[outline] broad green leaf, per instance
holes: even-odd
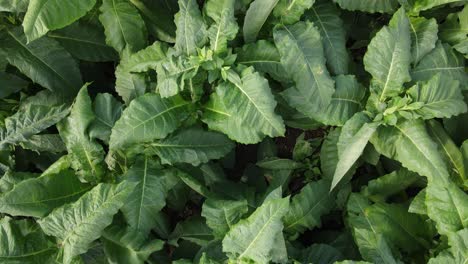
[[[173,231],[169,237],[168,242],[169,244],[177,246],[180,240],[186,240],[194,243],[201,246],[204,246],[214,239],[212,231],[205,223],[204,219],[198,216],[194,216],[187,219],[178,223]]]
[[[370,199],[374,201],[384,201],[389,197],[403,191],[421,178],[419,175],[413,172],[411,172],[405,169],[401,169],[385,175],[384,175],[376,179],[369,181],[368,185],[360,192]]]
[[[325,1],[319,1],[318,3],[314,4],[310,10],[306,12],[306,18],[309,18],[318,28],[320,32],[327,62],[327,65],[333,75],[348,74],[348,67],[350,59],[346,46],[346,32],[338,10],[333,3]]]
[[[120,63],[116,68],[115,74],[116,78],[115,86],[115,90],[127,105],[134,99],[140,96],[144,95],[147,89],[147,81],[145,75],[138,73],[132,73],[126,66],[127,62],[130,60],[130,56],[124,55]]]
[[[123,109],[122,103],[116,100],[111,94],[105,93],[99,93],[96,97],[93,103],[93,107],[95,118],[90,126],[89,131],[89,136],[92,138],[96,138],[108,143],[111,134],[111,130],[115,123],[120,117],[122,113]]]
[[[460,179],[462,183],[467,180],[466,170],[464,162],[462,153],[449,136],[445,131],[441,124],[435,120],[429,120],[427,127],[429,133],[437,144],[439,148],[438,149],[446,161],[447,165],[456,175],[455,177]]]
[[[333,176],[333,180],[331,186],[332,190],[342,179],[362,154],[368,142],[379,126],[379,123],[370,123],[370,119],[362,113],[359,113],[355,115],[346,123],[341,131],[340,137],[338,143],[338,157],[339,159]]]
[[[116,185],[102,183],[98,185],[84,195],[77,201],[71,204],[65,205],[55,210],[46,217],[38,221],[44,232],[48,235],[57,237],[62,251],[63,263],[71,263],[73,257],[86,252],[90,247],[92,242],[100,237],[104,229],[111,224],[113,217],[122,206],[134,187],[133,183],[124,182]]]
[[[292,0],[294,1],[286,0],[279,0],[273,11],[273,15],[278,18],[279,18],[282,23],[287,24],[291,24],[295,23],[300,20],[301,16],[303,15],[306,10],[310,9],[315,2],[315,0]]]
[[[3,72],[0,72],[0,87],[3,87],[0,91],[0,99],[6,98],[7,97],[27,87],[28,86],[28,82],[27,82],[21,78],[20,78],[15,75]]]
[[[303,233],[304,231],[321,225],[321,217],[331,211],[334,205],[334,195],[329,192],[329,182],[325,180],[319,180],[321,181],[311,182],[302,188],[300,193],[294,196],[293,197],[290,204],[290,209],[284,217],[284,226],[285,232],[293,234],[299,233]]]
[[[52,106],[54,105],[48,106],[31,104],[5,119],[5,128],[0,127],[0,150],[10,144],[16,144],[27,141],[32,136],[55,124],[64,118],[69,113],[69,109],[66,105]]]
[[[26,149],[38,152],[47,152],[58,153],[66,151],[66,147],[59,134],[43,134],[39,135],[34,135],[29,138],[28,141],[21,142],[20,145],[23,149]]]
[[[423,121],[419,120],[408,120],[397,123],[395,126],[380,127],[371,139],[371,143],[373,144],[377,151],[386,156],[402,163],[402,165],[408,169],[428,178],[428,179],[443,185],[448,179],[449,173],[441,155],[437,150],[437,146],[428,134]]]
[[[295,83],[297,87],[286,90],[283,94],[287,97],[297,97],[302,98],[303,105],[290,105],[310,117],[314,118],[318,116],[318,112],[326,107],[330,104],[334,90],[334,81],[331,79],[325,66],[325,59],[319,31],[309,22],[299,22],[291,26],[278,26],[274,31],[274,35],[275,43],[281,55],[281,61],[284,68]],[[307,108],[303,107],[307,104]]]
[[[176,27],[174,21],[174,14],[178,11],[177,1],[155,0],[129,0],[140,12],[145,21],[147,27],[150,34],[155,35],[157,39],[167,42],[171,43],[175,43],[175,35]]]
[[[427,215],[426,195],[426,189],[423,189],[417,194],[411,202],[411,203],[408,209],[408,212],[423,215]]]
[[[157,139],[162,139],[175,130],[189,116],[192,111],[192,107],[191,103],[184,101],[181,97],[177,96],[163,99],[157,94],[147,94],[132,101],[128,107],[123,112],[121,118],[117,121],[112,129],[109,145],[111,149],[125,148],[137,143],[142,143],[151,141]]]
[[[440,73],[438,73],[426,83],[419,83],[408,90],[408,93],[412,98],[414,102],[420,102],[424,103],[420,108],[413,111],[424,119],[443,118],[448,118],[467,112],[467,105],[465,104],[463,96],[460,90],[459,82],[447,76]]]
[[[166,57],[167,46],[162,43],[157,41],[151,45],[140,51],[136,53],[131,55],[128,60],[124,61],[123,67],[130,72],[145,72],[151,69],[156,69],[156,66],[160,64]]]
[[[13,187],[23,181],[33,178],[39,177],[40,175],[41,174],[26,172],[15,172],[11,170],[7,170],[0,179],[0,193],[5,193],[13,189]]]
[[[374,88],[379,96],[379,101],[383,101],[388,97],[396,96],[403,91],[403,84],[411,80],[409,70],[411,59],[411,45],[410,24],[404,9],[400,8],[393,16],[388,27],[384,26],[371,41],[364,57],[364,61],[365,69],[373,76]]]
[[[145,237],[136,231],[128,227],[125,227],[114,225],[105,230],[102,238],[104,249],[110,263],[126,263],[133,264],[144,263],[152,253],[160,250],[164,247],[164,242],[157,239],[146,241]]]
[[[134,229],[146,237],[150,231],[156,224],[157,215],[161,209],[165,206],[167,192],[178,182],[178,178],[174,175],[178,172],[172,169],[164,169],[152,159],[148,157],[137,160],[135,164],[131,167],[124,177],[125,180],[137,183],[134,189],[121,209],[128,224]]]
[[[355,241],[364,260],[371,261],[375,263],[395,264],[398,263],[395,259],[388,243],[382,234],[377,231],[376,223],[375,223],[369,219],[366,213],[368,208],[371,206],[368,200],[363,196],[358,194],[352,193],[348,199],[347,208],[347,222],[350,226]]]
[[[59,29],[71,24],[83,16],[95,6],[97,0],[69,0],[65,2],[58,0],[30,0],[27,12],[26,12],[23,23],[24,31],[27,37],[28,43],[43,36],[49,31]]]
[[[14,220],[9,217],[5,217],[0,220],[0,263],[10,264],[29,263],[34,264],[53,263],[54,254],[56,254],[57,249],[53,243],[49,241],[43,233],[34,226],[35,231],[25,232],[22,229],[23,224],[32,224],[26,220]]]
[[[456,233],[448,235],[449,243],[449,244],[452,248],[454,255],[456,255],[460,254],[465,260],[465,262],[468,258],[468,230],[466,227],[465,229],[456,232]]]
[[[283,227],[282,218],[287,212],[289,208],[289,197],[279,199],[274,199],[266,202],[252,213],[247,219],[243,219],[233,226],[223,239],[223,252],[230,254],[230,257],[242,261],[252,260],[256,263],[270,263],[274,251],[284,246],[284,240],[282,234]]]
[[[272,94],[267,80],[258,73],[254,72],[253,68],[247,68],[242,72],[240,77],[234,72],[229,73],[228,82],[222,82],[216,88],[217,97],[212,98],[223,100],[219,104],[223,104],[229,114],[238,120],[237,122],[250,129],[257,132],[262,139],[265,136],[275,137],[284,135],[285,129],[282,118],[274,112],[276,103]]]
[[[147,152],[158,155],[161,159],[162,163],[166,164],[183,163],[189,163],[197,167],[199,164],[208,162],[209,160],[221,158],[230,152],[235,144],[224,135],[216,132],[207,131],[197,128],[186,128],[166,138],[147,145]]]
[[[354,11],[360,11],[372,13],[378,12],[381,13],[392,13],[397,10],[399,5],[398,0],[332,0],[336,3],[343,9]]]
[[[4,52],[9,63],[18,68],[21,72],[27,76],[34,82],[56,93],[71,97],[76,95],[82,85],[81,75],[78,68],[77,64],[66,50],[62,47],[54,40],[44,37],[39,40],[26,44],[26,38],[19,27],[12,30],[3,30],[0,34],[0,43],[1,41],[0,51]]]
[[[446,4],[461,1],[459,0],[408,0],[406,1],[401,1],[405,4],[403,5],[408,5],[411,9],[412,12],[417,13],[421,11],[427,10],[438,6]]]
[[[58,125],[59,132],[66,146],[72,162],[71,166],[76,170],[81,179],[88,182],[98,182],[105,173],[104,162],[104,151],[102,146],[94,139],[89,136],[89,130],[96,117],[95,116],[92,107],[92,103],[88,93],[87,84],[79,92],[71,110],[70,116]]]
[[[103,4],[100,8],[101,13],[99,19],[104,27],[106,38],[106,43],[121,54],[126,50],[131,54],[138,51],[146,46],[147,40],[147,34],[144,22],[137,10],[129,1],[123,0],[103,0]]]
[[[441,25],[440,32],[440,36],[439,34],[441,40],[450,44],[455,45],[466,40],[467,39],[468,29],[467,23],[468,21],[468,9],[465,4],[465,6],[461,12],[449,14],[445,20],[445,22]]]
[[[325,138],[322,144],[320,151],[320,167],[323,174],[324,179],[332,180],[338,161],[338,150],[337,145],[341,132],[341,128],[335,128],[337,129],[330,130],[328,134]]]
[[[449,45],[438,42],[435,49],[422,58],[418,65],[412,70],[411,75],[414,81],[427,81],[429,80],[438,73],[445,76],[459,81],[462,89],[466,90],[468,86],[468,77],[465,71],[465,65],[463,56],[455,52]]]
[[[211,48],[215,53],[219,53],[227,51],[227,42],[233,40],[236,36],[239,29],[234,15],[234,11],[235,0],[211,0],[206,2],[204,9],[206,15],[210,17],[214,22],[208,29],[208,36],[210,40],[210,44]]]
[[[175,46],[177,51],[186,55],[196,55],[197,51],[197,48],[201,48],[205,44],[207,40],[207,29],[202,17],[199,7],[196,0],[179,0],[179,12],[175,16],[175,21],[177,29],[176,34],[176,42]]]
[[[454,183],[450,182],[444,186],[435,182],[429,182],[428,186],[426,189],[426,196],[427,214],[436,224],[437,229],[440,234],[447,235],[453,232],[455,232],[468,227],[468,195]]]
[[[277,4],[279,0],[254,0],[249,6],[245,16],[243,27],[243,36],[246,43],[252,42],[256,40],[258,34],[272,11]]]
[[[412,62],[416,64],[428,53],[435,48],[435,45],[437,40],[438,26],[437,22],[434,18],[430,19],[427,19],[423,17],[410,17],[411,41],[412,42],[411,46]]]
[[[335,248],[329,245],[325,244],[316,243],[311,246],[303,250],[301,255],[301,259],[300,259],[302,263],[314,263],[329,264],[333,264],[340,260],[344,258],[341,252]]]
[[[273,157],[269,158],[266,158],[256,163],[257,166],[263,169],[276,170],[292,170],[297,169],[304,168],[304,164],[297,162],[293,160],[281,158]]]
[[[207,104],[203,107],[204,113],[203,111],[202,121],[206,123],[210,129],[219,131],[225,134],[231,139],[243,144],[254,144],[260,142],[265,135],[255,128],[250,127],[242,123],[242,122],[234,113],[230,113],[226,108],[223,102],[223,94],[214,93],[210,95],[210,99]]]
[[[0,212],[15,216],[19,216],[42,217],[50,213],[53,209],[74,201],[91,188],[89,185],[81,183],[76,176],[73,171],[66,170],[56,174],[48,174],[40,177],[25,180],[17,184],[10,191],[3,193],[0,197]]]
[[[206,219],[206,223],[213,231],[214,236],[218,238],[223,238],[225,234],[229,231],[231,227],[239,221],[248,211],[248,205],[246,200],[232,201],[234,200],[224,200],[208,199],[203,203],[201,215]]]
[[[56,40],[73,56],[81,60],[96,62],[107,61],[114,61],[118,56],[116,52],[110,47],[106,45],[104,33],[100,27],[87,23],[81,23],[77,22],[65,28],[49,33],[48,37]]]
[[[26,12],[27,8],[28,8],[29,0],[0,0],[0,11],[3,12],[13,12],[17,13]]]
[[[253,66],[256,70],[260,72],[269,74],[273,78],[278,81],[288,81],[288,76],[285,72],[280,60],[281,58],[279,53],[277,49],[274,44],[265,40],[260,40],[256,42],[244,45],[241,49],[237,51],[237,58],[236,62],[248,66]]]

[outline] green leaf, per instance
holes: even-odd
[[[294,234],[297,233],[303,233],[304,231],[321,225],[321,221],[320,218],[324,215],[330,212],[334,205],[334,196],[329,191],[329,182],[325,180],[319,180],[321,181],[311,182],[302,188],[300,193],[294,196],[293,197],[290,205],[290,209],[286,214],[284,218],[284,226],[285,232]]]
[[[43,217],[49,213],[55,208],[74,201],[91,188],[89,185],[81,183],[73,172],[69,170],[64,170],[59,173],[53,174],[46,174],[40,177],[25,180],[17,184],[10,191],[3,193],[0,197],[0,212],[15,216]]]
[[[465,4],[465,6],[461,12],[449,14],[445,20],[445,22],[441,25],[440,32],[440,39],[443,41],[453,45],[466,41],[468,32],[467,22],[468,16],[468,9]]]
[[[310,9],[315,2],[315,0],[292,0],[294,1],[286,0],[279,0],[278,4],[275,7],[273,11],[273,15],[281,20],[282,23],[287,24],[291,24],[295,23],[300,20],[301,16],[303,15],[306,10]]]
[[[445,76],[459,81],[464,90],[468,89],[468,77],[465,72],[465,65],[463,56],[455,52],[449,45],[438,42],[435,49],[422,58],[418,65],[412,70],[411,75],[414,81],[428,81],[435,75],[438,73]]]
[[[467,180],[466,170],[464,162],[462,153],[449,136],[445,131],[441,124],[435,120],[429,120],[427,128],[429,133],[437,144],[439,148],[438,149],[441,154],[444,158],[448,167],[455,173],[462,183]]]
[[[410,17],[411,39],[412,44],[411,45],[412,63],[416,64],[427,54],[434,49],[437,40],[438,26],[437,22],[434,18],[430,19],[427,19],[423,17]]]
[[[364,57],[364,61],[365,69],[373,76],[374,87],[379,96],[379,100],[382,101],[388,97],[396,96],[403,91],[403,84],[411,80],[409,70],[411,59],[411,45],[410,24],[404,9],[400,8],[393,16],[388,27],[384,26],[371,41]]]
[[[97,0],[70,0],[65,2],[57,0],[30,0],[27,12],[26,12],[23,23],[24,31],[27,37],[28,43],[43,36],[49,31],[59,29],[71,24],[83,16],[95,6]]]
[[[288,76],[280,61],[281,57],[277,49],[274,44],[265,40],[260,40],[256,42],[244,45],[241,49],[237,51],[237,63],[246,65],[247,66],[253,66],[256,70],[260,72],[269,74],[273,78],[278,81],[288,81]]]
[[[80,23],[78,22],[59,30],[49,33],[48,37],[56,40],[73,56],[81,60],[96,62],[109,61],[113,61],[118,58],[117,54],[113,49],[106,45],[104,33],[100,27],[87,23]]]
[[[411,202],[411,203],[408,209],[408,212],[423,215],[427,215],[426,195],[426,189],[423,189],[417,194]]]
[[[130,263],[128,264],[144,263],[152,253],[163,249],[164,243],[163,241],[156,239],[150,241],[146,241],[144,236],[129,227],[125,227],[114,225],[104,230],[102,241],[103,241],[104,249],[110,263]]]
[[[59,132],[66,146],[72,161],[71,165],[77,172],[81,179],[88,182],[98,182],[104,174],[105,170],[103,162],[104,160],[104,151],[102,146],[95,140],[89,136],[89,130],[93,122],[96,118],[92,109],[91,99],[88,94],[87,85],[85,85],[80,91],[72,107],[70,116],[58,125]]]
[[[70,97],[75,96],[82,84],[81,75],[76,63],[67,51],[54,40],[44,37],[39,40],[26,44],[26,38],[19,27],[12,30],[3,30],[0,34],[0,43],[1,41],[0,51],[4,52],[9,63],[18,68],[21,72],[27,76],[34,82],[56,93]]]
[[[229,231],[231,227],[239,221],[248,211],[248,205],[246,200],[233,201],[231,200],[224,200],[208,199],[203,203],[201,215],[206,219],[206,223],[213,231],[214,236],[217,238],[223,238],[225,234]]]
[[[342,259],[343,259],[342,253],[335,248],[329,245],[316,243],[302,251],[301,262],[304,263],[314,263],[329,264],[333,264]]]
[[[71,204],[65,205],[55,210],[46,217],[38,221],[44,232],[48,235],[57,237],[63,252],[63,263],[71,263],[73,257],[86,252],[90,247],[92,242],[100,237],[104,229],[111,224],[113,217],[122,206],[134,187],[133,183],[124,182],[118,185],[106,184],[102,183],[98,185],[84,195],[77,201]]]
[[[269,158],[266,158],[256,163],[257,166],[263,169],[276,170],[292,170],[297,169],[304,168],[304,164],[297,162],[293,160],[281,158],[273,157]]]
[[[112,129],[109,145],[111,149],[125,148],[138,143],[148,142],[157,139],[162,139],[175,130],[189,116],[192,111],[192,104],[183,100],[180,96],[162,99],[158,94],[147,94],[132,101],[128,107],[123,112],[121,118],[117,121]]]
[[[440,234],[447,235],[453,232],[455,232],[468,227],[468,195],[464,192],[452,182],[450,182],[444,186],[435,182],[430,182],[426,190],[426,198],[427,214],[436,224],[437,229]]]
[[[199,7],[196,0],[179,0],[179,12],[175,16],[175,22],[177,27],[176,36],[176,42],[175,46],[177,51],[186,55],[196,55],[197,51],[197,48],[201,48],[205,44],[207,40],[207,29],[202,17]]]
[[[3,87],[0,91],[0,99],[6,98],[7,97],[19,91],[24,89],[28,86],[28,82],[27,82],[21,78],[20,78],[15,75],[3,72],[0,72],[0,87]]]
[[[286,97],[297,97],[302,98],[303,105],[293,104],[292,106],[308,116],[313,118],[317,117],[319,112],[330,104],[334,90],[334,82],[330,77],[325,66],[325,58],[323,54],[323,49],[319,31],[309,22],[299,22],[291,26],[278,26],[274,31],[274,35],[275,43],[281,55],[281,61],[284,68],[294,81],[297,87],[287,90],[282,94]],[[307,104],[307,108],[303,107]]]
[[[373,201],[385,201],[389,197],[403,191],[421,178],[419,175],[413,172],[411,172],[405,169],[401,169],[385,175],[384,175],[376,179],[369,181],[368,185],[360,192]]]
[[[147,34],[144,22],[137,10],[129,1],[123,0],[103,0],[103,4],[100,8],[101,13],[99,19],[104,27],[106,38],[106,43],[121,54],[126,50],[131,54],[138,51],[146,46],[147,40]]]
[[[366,213],[367,209],[370,205],[369,201],[364,196],[354,193],[352,193],[348,199],[347,208],[348,215],[346,220],[350,226],[355,241],[363,258],[364,259],[373,263],[377,263],[394,264],[398,263],[395,259],[388,243],[382,234],[378,232],[374,222],[370,221]]]
[[[151,229],[155,227],[157,223],[155,220],[160,210],[165,206],[167,193],[178,181],[176,175],[177,171],[173,169],[164,169],[155,161],[148,157],[141,158],[133,165],[126,174],[124,179],[128,181],[137,183],[135,188],[128,198],[121,210],[123,213],[128,224],[134,229],[146,237],[149,233]]]
[[[243,27],[243,36],[246,43],[252,42],[256,40],[258,34],[272,11],[277,4],[279,0],[254,0],[249,6],[245,16]]]
[[[169,237],[168,243],[172,245],[178,246],[178,243],[181,239],[189,241],[201,246],[204,246],[214,239],[212,231],[205,223],[204,219],[198,216],[187,218],[187,219],[178,223],[173,231]]]
[[[229,82],[222,82],[216,88],[217,97],[212,97],[211,99],[218,99],[223,101],[218,103],[224,106],[230,116],[237,119],[238,124],[240,123],[245,128],[255,131],[259,138],[267,136],[273,137],[285,135],[285,127],[282,118],[274,112],[276,103],[272,94],[267,80],[258,73],[253,71],[253,68],[247,68],[242,73],[240,77],[233,72],[229,73]]]
[[[25,222],[28,220],[14,220],[9,217],[5,217],[0,220],[0,261],[5,264],[28,263],[34,264],[47,263],[53,263],[53,255],[56,254],[57,249],[36,226],[32,226],[35,230],[25,232],[21,229],[24,224],[33,225],[29,222]]]
[[[340,17],[340,13],[333,3],[325,1],[319,1],[318,3],[314,4],[310,10],[306,12],[306,18],[309,18],[318,28],[322,37],[322,41],[327,61],[327,65],[333,75],[348,74],[348,67],[350,59],[346,46],[346,32],[344,28],[343,22]]]
[[[29,0],[0,0],[0,11],[3,12],[13,12],[17,13],[26,12],[29,2]]]
[[[281,247],[284,248],[284,239],[282,235],[283,225],[281,218],[288,212],[289,206],[289,197],[279,199],[274,199],[266,202],[252,213],[247,219],[243,219],[233,226],[223,239],[223,252],[227,252],[233,258],[243,261],[251,260],[257,263],[270,263],[274,251],[278,251]]]
[[[379,123],[370,123],[370,119],[362,113],[358,113],[351,118],[344,126],[341,132],[338,143],[338,157],[339,159],[333,176],[333,180],[331,186],[332,190],[342,179],[362,154],[368,142],[379,126]]]
[[[415,13],[426,10],[442,5],[455,2],[457,2],[460,0],[410,0],[408,1],[403,1],[404,4],[410,6],[412,10],[411,11]]]
[[[66,151],[66,147],[59,134],[43,134],[39,135],[34,135],[29,138],[28,141],[20,142],[20,146],[24,149],[32,150],[38,152],[47,152],[58,153]]]
[[[426,83],[419,83],[408,90],[408,94],[412,97],[413,101],[425,103],[421,108],[414,110],[413,111],[424,119],[443,118],[448,118],[467,112],[467,106],[464,101],[464,99],[459,87],[459,82],[447,76],[440,73],[438,73]]]
[[[392,13],[397,10],[399,5],[398,0],[332,0],[336,3],[343,9],[354,11],[361,11],[371,13],[377,13],[375,12],[384,13]]]
[[[99,93],[96,97],[93,103],[93,107],[95,118],[90,126],[89,131],[89,136],[92,138],[96,138],[101,140],[106,143],[108,143],[111,135],[111,130],[115,123],[120,117],[122,113],[123,109],[122,103],[116,100],[111,94],[105,93]]]
[[[227,42],[233,40],[236,36],[239,29],[234,14],[234,8],[235,0],[211,0],[206,2],[204,9],[206,15],[213,19],[214,23],[209,27],[208,32],[208,36],[210,40],[210,44],[211,48],[215,53],[219,53],[227,51]]]
[[[166,138],[153,143],[148,143],[146,152],[157,155],[160,157],[163,164],[185,163],[189,163],[197,167],[199,164],[208,162],[209,160],[221,158],[230,152],[234,146],[233,142],[228,139],[225,135],[215,132],[207,131],[197,128],[187,128],[189,129],[184,129]]]
[[[156,41],[151,45],[140,51],[136,53],[131,55],[127,60],[123,61],[123,67],[129,72],[145,72],[151,69],[156,69],[156,66],[160,64],[166,57],[167,46],[160,42]]]
[[[380,127],[377,131],[373,138],[371,138],[371,142],[379,153],[403,163],[401,164],[408,169],[428,178],[443,185],[448,179],[449,174],[446,166],[440,154],[437,149],[437,146],[427,133],[423,120],[408,120],[397,123],[394,127]]]
[[[69,109],[66,105],[53,106],[49,106],[30,104],[21,109],[13,115],[5,119],[5,128],[0,127],[0,149],[1,149],[10,144],[15,144],[27,141],[32,136],[55,124],[64,118],[69,113]]]
[[[120,63],[116,68],[115,74],[116,78],[115,86],[115,90],[127,105],[134,99],[137,97],[144,95],[147,89],[147,81],[145,75],[137,73],[133,73],[125,66],[130,60],[130,56],[124,55]]]

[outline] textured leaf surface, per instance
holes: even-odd
[[[212,159],[218,159],[229,153],[234,146],[233,142],[228,139],[225,135],[216,132],[206,131],[196,128],[188,128],[180,131],[164,139],[154,143],[149,143],[147,150],[149,153],[158,155],[164,164],[187,163],[197,166],[202,163],[205,163]]]
[[[404,190],[420,179],[419,175],[413,172],[411,172],[405,169],[401,169],[385,175],[384,175],[376,179],[369,181],[368,185],[361,192],[370,199],[376,201],[385,201],[385,199]]]
[[[410,24],[404,9],[402,8],[395,13],[390,22],[388,27],[384,26],[371,41],[364,57],[364,61],[365,69],[371,74],[376,85],[377,92],[379,95],[379,100],[382,101],[387,97],[398,95],[403,89],[403,84],[411,80],[409,72],[409,68],[411,60],[411,47]]]
[[[110,47],[106,45],[104,33],[101,28],[91,24],[77,22],[65,28],[49,33],[48,37],[56,40],[74,57],[82,60],[95,62],[108,61],[113,61],[118,57],[116,52]]]
[[[122,103],[118,101],[110,94],[106,93],[102,94],[100,92],[96,97],[93,103],[93,107],[95,118],[89,129],[89,134],[91,138],[97,138],[107,143],[108,143],[110,138],[111,130],[115,123],[120,117],[122,113],[123,109]]]
[[[127,71],[132,72],[143,72],[147,71],[151,69],[155,69],[157,65],[161,63],[165,58],[167,47],[163,43],[155,41],[152,45],[136,53],[131,55],[125,62],[123,66]]]
[[[274,199],[265,203],[260,207],[246,219],[240,221],[230,229],[223,240],[223,251],[231,254],[241,261],[251,260],[260,263],[269,263],[272,259],[273,251],[278,250],[281,245],[274,245],[279,236],[284,248],[284,240],[282,237],[283,224],[281,219],[287,212],[289,208],[289,198],[284,198],[280,199]]]
[[[280,19],[281,22],[285,24],[292,24],[300,20],[301,16],[303,15],[305,11],[311,8],[315,1],[316,0],[297,0],[293,1],[287,0],[279,0],[273,11],[274,16]]]
[[[5,30],[0,33],[0,41],[2,44],[0,48],[7,56],[8,62],[18,68],[24,74],[30,78],[34,82],[54,92],[69,96],[74,96],[78,91],[82,84],[81,75],[77,65],[68,52],[64,49],[55,41],[45,37],[33,42],[26,44],[26,38],[19,27],[12,30]]]
[[[103,0],[103,4],[100,8],[101,14],[99,18],[105,29],[106,43],[112,47],[121,54],[122,54],[126,48],[130,53],[136,52],[145,47],[147,40],[147,34],[145,24],[137,10],[129,1],[123,0]]]
[[[103,163],[104,157],[104,151],[102,146],[95,140],[90,137],[88,132],[90,127],[95,119],[94,113],[92,109],[92,104],[88,93],[87,84],[79,92],[71,110],[70,116],[61,123],[58,126],[60,134],[66,146],[72,161],[72,166],[83,180],[90,182],[98,182],[104,173],[104,167]]]
[[[408,94],[412,97],[415,102],[421,102],[425,104],[422,107],[413,111],[424,119],[441,118],[448,118],[467,112],[467,105],[465,104],[463,96],[459,87],[459,82],[445,75],[438,73],[427,82],[425,83],[419,83],[408,90]]]
[[[39,38],[51,30],[59,29],[71,24],[87,13],[96,4],[96,0],[70,0],[65,2],[58,0],[30,0],[27,12],[26,12],[23,23],[24,31],[29,42]]]
[[[90,247],[92,242],[100,237],[105,227],[111,224],[112,219],[124,202],[133,188],[134,184],[124,182],[118,185],[114,185],[101,183],[85,194],[79,200],[74,203],[65,205],[55,210],[46,217],[38,221],[41,227],[47,235],[55,236],[60,240],[60,244],[63,252],[63,263],[70,263],[73,257],[86,252]]]
[[[334,207],[334,197],[329,191],[329,181],[321,180],[316,182],[311,182],[301,189],[300,193],[293,197],[290,205],[290,209],[284,217],[284,228],[286,232],[293,233],[297,232],[301,233],[308,229],[311,229],[321,225],[321,217],[329,212]]]
[[[141,143],[163,138],[176,129],[189,115],[192,109],[191,104],[185,101],[180,97],[175,97],[162,99],[159,95],[153,94],[147,94],[132,101],[128,107],[123,112],[121,117],[116,123],[112,130],[110,141],[110,149],[124,148],[136,143]]]
[[[28,83],[24,80],[12,74],[1,72],[0,73],[0,87],[3,87],[0,91],[0,99],[6,98],[7,97],[12,94],[17,92],[27,87]]]
[[[176,175],[177,171],[173,169],[162,169],[155,160],[145,157],[138,160],[130,169],[124,178],[128,181],[137,183],[134,189],[121,209],[128,223],[132,228],[146,236],[149,232],[157,223],[155,220],[160,210],[165,206],[167,193],[178,181]]]
[[[28,263],[37,264],[51,262],[54,254],[56,253],[57,249],[52,243],[48,241],[46,237],[39,229],[31,232],[23,232],[22,227],[26,224],[31,224],[23,220],[14,220],[8,217],[6,217],[0,220],[0,261],[5,264]]]
[[[334,90],[334,82],[330,77],[325,66],[325,59],[319,31],[309,22],[299,22],[291,26],[280,26],[275,29],[274,34],[275,43],[281,55],[281,61],[284,68],[296,84],[295,88],[289,89],[284,92],[285,96],[290,97],[302,97],[303,101],[307,102],[308,107],[305,109],[299,105],[290,105],[310,117],[316,117],[318,112],[328,106],[331,101]]]
[[[199,7],[196,0],[179,0],[179,12],[175,16],[175,22],[177,27],[176,36],[176,44],[175,46],[178,52],[188,55],[196,55],[196,48],[200,48],[207,42],[207,29],[202,17]]]
[[[339,17],[340,13],[332,2],[320,1],[318,3],[314,4],[310,10],[306,12],[306,17],[310,19],[319,30],[322,38],[322,42],[324,49],[328,67],[333,75],[348,74],[348,67],[350,58],[346,46],[346,33],[344,28],[342,19]]]
[[[257,36],[267,19],[270,14],[278,2],[280,0],[254,0],[250,5],[246,13],[243,26],[243,34],[245,42],[252,42],[256,40]]]
[[[210,45],[212,50],[217,53],[227,51],[227,42],[234,39],[236,35],[239,28],[235,19],[234,14],[235,0],[212,0],[206,2],[205,8],[205,12],[215,23],[210,26],[208,30],[208,36],[210,40]]]
[[[435,19],[427,19],[423,17],[410,17],[411,39],[412,43],[411,46],[412,62],[416,64],[428,53],[434,48],[437,40],[438,27],[437,23]]]
[[[239,221],[248,211],[248,205],[246,200],[233,201],[231,200],[223,200],[207,199],[203,205],[201,214],[206,220],[207,225],[213,230],[215,237],[222,238],[229,231],[231,227]]]

